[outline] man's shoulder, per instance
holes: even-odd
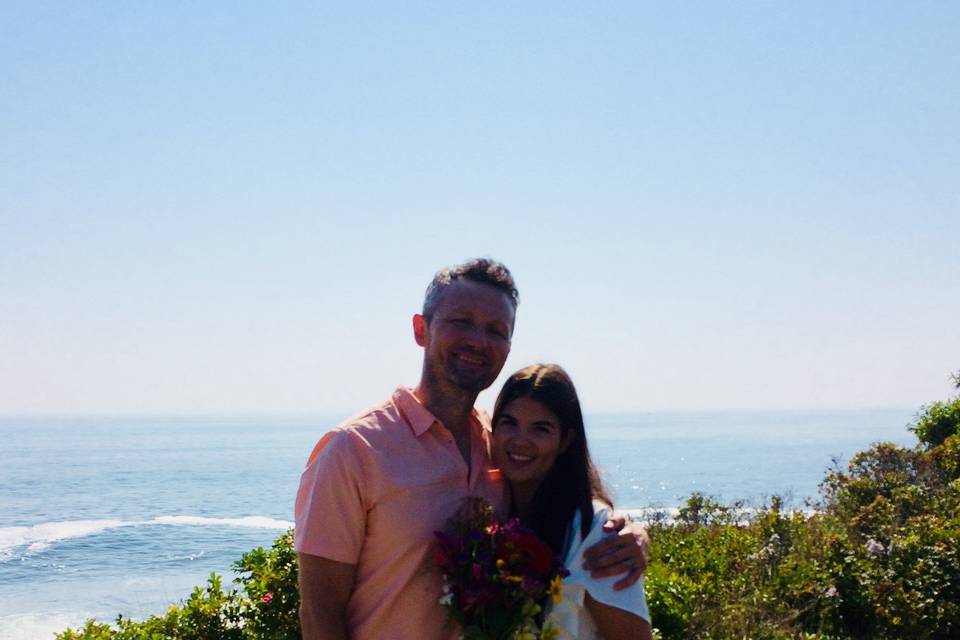
[[[344,431],[362,431],[374,428],[385,422],[394,422],[401,418],[392,397],[366,408],[352,415],[335,425],[331,430]]]
[[[381,441],[385,438],[392,438],[404,431],[396,428],[405,424],[405,420],[401,410],[397,405],[396,394],[343,420],[331,428],[323,438],[327,439],[344,436],[371,444]]]

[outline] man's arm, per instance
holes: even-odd
[[[301,602],[299,614],[303,640],[349,640],[346,622],[346,606],[353,589],[356,572],[356,565],[339,562],[309,554],[299,553],[299,586]]]
[[[614,590],[619,591],[635,584],[645,572],[647,561],[647,552],[650,542],[650,537],[646,530],[637,523],[629,522],[621,516],[616,516],[604,523],[604,530],[608,532],[618,532],[616,536],[611,536],[584,550],[584,568],[591,571],[591,577],[598,579],[625,574],[614,586]]]

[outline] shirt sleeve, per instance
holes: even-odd
[[[315,447],[301,476],[295,507],[295,551],[349,564],[357,564],[365,536],[366,524],[366,509],[363,498],[361,457],[352,433],[341,430],[334,430],[324,435]]]
[[[620,591],[614,591],[613,586],[622,576],[597,579],[592,578],[589,572],[582,569],[584,551],[610,534],[605,533],[602,528],[610,513],[605,509],[599,509],[595,512],[591,529],[587,537],[572,549],[568,556],[567,569],[572,573],[564,581],[568,584],[575,584],[583,586],[593,599],[603,604],[621,609],[634,614],[650,623],[650,616],[645,595],[643,579],[631,586]],[[579,518],[576,518],[571,533],[579,538]]]

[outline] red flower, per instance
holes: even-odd
[[[262,600],[264,603],[268,604],[272,601],[273,597],[273,595],[269,592],[268,592],[263,595]]]
[[[497,544],[496,552],[497,558],[506,560],[508,563],[525,562],[529,564],[533,571],[542,575],[551,569],[553,562],[553,553],[550,547],[531,532],[523,530],[513,531]]]
[[[456,543],[451,537],[444,533],[439,531],[434,533],[439,543],[434,547],[434,562],[438,567],[445,568],[452,565],[454,557],[457,551],[456,547]]]

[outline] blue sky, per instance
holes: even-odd
[[[218,413],[351,411],[383,398],[397,383],[415,384],[421,358],[408,327],[427,283],[438,267],[480,254],[502,259],[515,272],[522,299],[508,372],[536,360],[558,361],[571,371],[588,410],[915,406],[950,394],[949,372],[960,369],[960,10],[956,3],[689,3],[571,7],[558,3],[415,3],[333,7],[312,3],[7,3],[0,10],[0,308],[0,413]]]

